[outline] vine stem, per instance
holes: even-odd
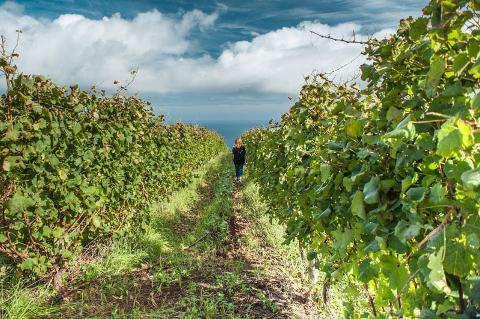
[[[431,123],[444,122],[447,120],[443,119],[439,119],[435,120],[431,120],[417,121],[412,121],[413,124],[426,124]]]
[[[350,65],[354,62],[360,57],[362,56],[362,53],[360,53],[350,61],[330,71],[325,73],[325,75],[329,75],[334,73]]]
[[[337,42],[343,42],[349,44],[355,44],[368,45],[372,42],[368,41],[359,41],[354,39],[352,40],[348,40],[348,39],[332,37],[331,35],[324,35],[316,32],[312,30],[310,30],[311,33],[322,38],[330,40]]]
[[[366,289],[369,302],[371,308],[373,313],[374,317],[377,317],[377,313],[375,305],[374,300],[371,294],[370,295],[368,284],[365,283],[364,286],[365,290]]]
[[[428,112],[425,114],[430,115],[432,115],[440,117],[447,119],[449,119],[452,117],[450,116],[436,112]]]
[[[427,243],[431,240],[431,238],[439,232],[443,230],[445,226],[451,222],[452,220],[451,212],[448,212],[444,221],[429,233],[416,245],[414,250],[407,256],[406,260],[408,261],[414,253],[420,249]]]
[[[462,286],[460,277],[453,275],[454,279],[457,289],[459,297],[459,301],[460,311],[461,314],[465,313],[466,305],[465,298],[464,300],[463,288]]]

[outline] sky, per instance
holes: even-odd
[[[28,0],[0,1],[0,34],[5,35],[10,44],[14,43],[16,29],[23,30],[19,47],[21,58],[17,65],[22,72],[45,75],[61,85],[77,84],[86,89],[94,85],[110,91],[115,89],[114,81],[128,82],[131,70],[138,69],[138,74],[128,92],[139,95],[151,102],[156,112],[165,114],[171,123],[178,120],[207,126],[222,133],[229,144],[245,129],[266,124],[270,118],[277,119],[292,103],[289,97],[295,97],[306,76],[318,71],[327,72],[349,63],[331,77],[338,81],[352,79],[358,74],[358,67],[365,62],[360,45],[350,45],[320,38],[309,31],[350,38],[355,30],[356,38],[383,37],[393,32],[401,18],[420,15],[427,0],[266,0],[262,1],[230,0],[209,1],[87,0]]]

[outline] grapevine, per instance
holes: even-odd
[[[148,224],[149,213],[154,203],[187,183],[197,168],[225,149],[224,141],[218,134],[196,126],[179,123],[172,125],[165,124],[162,116],[155,116],[149,104],[136,96],[123,96],[118,93],[109,97],[105,92],[94,89],[90,92],[80,90],[77,85],[69,88],[60,87],[41,76],[17,75],[11,56],[7,57],[4,51],[0,61],[0,67],[7,79],[7,93],[0,97],[0,186],[2,190],[0,224],[0,255],[2,262],[18,273],[35,277],[48,276],[52,270],[64,267],[81,249],[95,238],[125,233],[135,225],[141,226]]]
[[[480,312],[480,129],[480,21],[478,1],[455,1],[433,0],[424,8],[422,17],[402,19],[395,34],[384,40],[370,39],[363,52],[369,62],[361,67],[363,86],[332,83],[321,74],[307,78],[297,101],[278,123],[266,129],[255,129],[243,134],[249,153],[249,174],[260,184],[263,197],[267,199],[276,218],[287,226],[287,240],[297,239],[311,250],[309,257],[316,260],[328,279],[333,281],[347,277],[365,285],[370,301],[370,313],[394,317],[452,317]]]

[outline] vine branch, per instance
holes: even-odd
[[[332,37],[331,35],[327,35],[321,34],[312,30],[309,32],[319,37],[337,42],[341,42],[349,44],[355,44],[368,45],[372,42],[370,40],[366,41],[360,41],[355,39],[355,35],[352,40],[341,38]]]

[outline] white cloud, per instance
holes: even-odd
[[[207,14],[198,10],[188,12],[178,19],[173,19],[155,10],[139,14],[132,20],[124,19],[118,14],[98,20],[89,19],[81,15],[65,14],[53,20],[39,19],[27,15],[13,2],[8,2],[0,7],[0,34],[6,34],[11,43],[15,37],[14,31],[18,28],[23,30],[20,49],[22,56],[18,68],[25,73],[44,74],[63,84],[78,83],[83,86],[98,85],[111,89],[114,80],[125,80],[131,69],[138,66],[140,70],[133,89],[146,92],[227,91],[245,89],[254,91],[292,93],[296,91],[303,81],[303,77],[314,70],[329,71],[357,57],[361,50],[360,46],[334,42],[312,35],[309,31],[340,36],[350,36],[353,29],[359,30],[359,26],[352,23],[330,26],[316,22],[304,22],[295,27],[284,28],[260,35],[255,35],[251,41],[242,41],[231,44],[216,58],[206,55],[195,57],[195,47],[191,38],[193,29],[212,27],[218,17],[218,12]],[[346,79],[354,75],[363,61],[363,57],[338,72],[338,77]]]

